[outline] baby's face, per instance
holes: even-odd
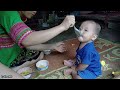
[[[80,27],[80,29],[82,36],[78,37],[78,40],[81,42],[87,42],[91,41],[95,34],[96,24],[89,21],[86,21],[82,23]]]

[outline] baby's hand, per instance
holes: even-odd
[[[64,60],[64,65],[70,67],[74,65],[74,64],[73,60]]]
[[[66,45],[62,42],[58,42],[57,44],[56,42],[54,49],[59,52],[61,52],[61,53],[66,51],[65,46]]]

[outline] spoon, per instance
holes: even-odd
[[[82,36],[81,31],[74,26],[74,30],[76,35],[78,36],[76,37],[81,37]]]

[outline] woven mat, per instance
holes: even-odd
[[[56,52],[54,52],[49,55],[46,55],[44,59],[48,60],[50,64],[48,69],[44,71],[38,71],[35,66],[34,64],[32,67],[32,68],[34,71],[34,72],[31,78],[34,79],[71,79],[73,78],[69,75],[70,76],[64,76],[63,74],[63,70],[67,69],[69,67],[64,66],[63,64],[63,60],[67,59],[71,59],[75,60],[75,53],[77,52],[75,52],[79,44],[79,41],[75,38],[73,39],[72,39],[64,41],[65,44],[67,48],[67,52],[61,53],[63,54]],[[103,67],[102,65],[102,75],[97,79],[111,79],[112,77],[112,71],[118,71],[120,68],[120,44],[113,43],[109,41],[104,39],[98,38],[95,42],[95,46],[96,48],[99,52],[101,57],[101,61],[104,61],[106,63]]]

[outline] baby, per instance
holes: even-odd
[[[77,50],[76,51],[76,60],[74,63],[73,60],[64,60],[64,65],[68,66],[71,68],[66,70],[64,72],[65,75],[72,75],[73,79],[95,79],[100,75],[101,75],[102,72],[101,71],[100,56],[94,45],[94,40],[96,40],[98,36],[101,29],[100,25],[94,21],[92,20],[86,20],[88,21],[84,21],[81,25],[77,35],[78,39],[80,42],[80,44]]]

